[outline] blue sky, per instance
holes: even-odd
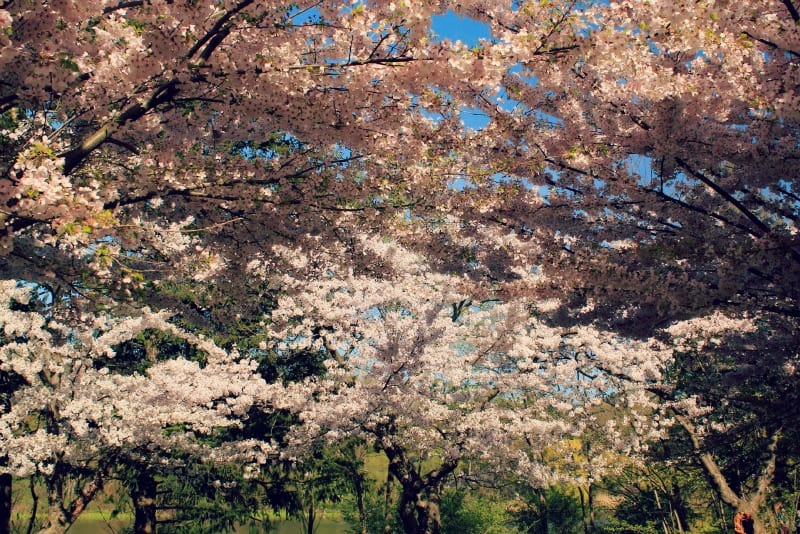
[[[482,23],[466,17],[460,16],[451,11],[447,11],[445,14],[434,16],[432,20],[432,29],[435,37],[442,39],[448,39],[452,41],[459,40],[469,46],[473,46],[477,45],[480,39],[491,39],[491,34],[488,25]]]
[[[487,25],[469,18],[458,15],[449,9],[445,14],[434,16],[432,22],[432,28],[435,38],[440,39],[459,40],[470,46],[478,44],[479,39],[491,39],[491,34]],[[300,13],[292,19],[295,24],[301,24],[305,22],[316,21],[319,17],[319,8],[312,8],[306,10],[294,9],[292,13]]]
[[[431,38],[435,40],[441,40],[460,41],[470,47],[477,46],[482,39],[491,40],[492,36],[488,25],[465,16],[459,15],[449,9],[445,13],[432,17]],[[466,127],[473,129],[479,129],[485,126],[489,121],[488,117],[477,110],[464,107],[461,110],[463,121]],[[317,8],[305,10],[293,19],[295,24],[317,20],[320,12]],[[509,109],[515,104],[507,100],[499,105]],[[535,80],[529,80],[530,83],[535,83]]]

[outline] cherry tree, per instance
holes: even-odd
[[[568,2],[555,3],[550,28],[544,32],[526,10],[489,12],[492,26],[521,68],[505,74],[499,95],[476,94],[476,105],[492,119],[475,137],[474,171],[461,203],[452,203],[467,227],[500,237],[510,233],[532,244],[503,249],[502,264],[485,251],[475,269],[482,274],[506,274],[507,289],[556,300],[560,309],[550,317],[556,324],[585,323],[643,339],[654,335],[676,344],[675,382],[662,384],[664,389],[695,400],[714,413],[697,419],[675,411],[721,499],[734,508],[757,516],[778,458],[788,453],[792,442],[784,433],[798,424],[792,409],[797,389],[798,176],[797,107],[798,10],[795,1],[766,2],[611,2],[587,7]],[[737,494],[713,452],[719,438],[748,439],[745,431],[766,437],[749,443],[761,451],[752,461],[752,495]],[[554,34],[568,40],[544,65],[530,39]],[[539,265],[545,282],[532,285],[515,270],[491,267],[527,261]]]
[[[136,532],[153,531],[155,519],[155,483],[146,484],[149,470],[174,459],[179,450],[197,459],[258,465],[275,455],[274,444],[259,439],[239,440],[210,449],[202,439],[230,426],[240,426],[252,408],[285,409],[291,406],[291,389],[267,384],[256,371],[256,363],[233,352],[225,352],[210,341],[177,329],[164,314],[144,311],[139,317],[114,319],[95,315],[91,330],[71,328],[31,311],[13,309],[31,299],[30,289],[7,281],[2,284],[4,308],[2,322],[4,342],[0,355],[0,370],[5,375],[16,375],[22,383],[11,398],[10,406],[0,419],[5,472],[18,476],[41,475],[46,484],[48,504],[46,532],[62,532],[78,517],[119,463],[139,466],[141,472],[133,493]],[[152,363],[146,374],[120,374],[108,371],[107,360],[114,357],[115,347],[149,329],[157,329],[193,343],[204,356],[204,365],[181,358]],[[71,476],[84,481],[71,498],[66,486]]]
[[[2,156],[4,219],[4,271],[68,290],[75,283],[87,292],[95,286],[132,293],[159,279],[230,280],[249,258],[262,253],[275,241],[293,242],[324,233],[336,239],[335,228],[373,220],[383,213],[421,203],[429,191],[443,188],[434,164],[446,158],[459,124],[456,119],[440,124],[425,117],[421,109],[437,110],[440,92],[451,94],[464,77],[481,86],[498,81],[501,70],[482,64],[479,56],[462,45],[429,42],[429,15],[445,6],[434,3],[355,5],[338,1],[306,3],[290,10],[283,2],[246,1],[200,4],[177,2],[49,2],[41,6],[11,1],[1,11],[5,45],[0,56],[4,77],[0,98],[3,115]],[[355,214],[344,226],[338,219]]]
[[[335,440],[352,435],[366,440],[388,456],[390,473],[401,483],[400,513],[406,532],[439,532],[440,525],[439,505],[444,484],[467,458],[484,467],[471,473],[476,480],[508,476],[535,486],[552,482],[557,476],[543,459],[544,449],[579,433],[592,419],[592,409],[612,390],[633,407],[647,400],[642,388],[624,389],[629,382],[616,381],[613,373],[601,371],[601,363],[618,374],[629,369],[643,380],[656,380],[659,369],[652,361],[669,353],[652,340],[648,344],[627,342],[587,328],[571,331],[547,326],[532,315],[529,302],[473,301],[465,278],[431,272],[421,257],[390,240],[376,236],[364,239],[362,246],[373,255],[384,273],[378,277],[336,272],[332,258],[318,259],[325,267],[317,279],[286,280],[287,292],[271,315],[273,337],[286,350],[310,347],[328,352],[327,374],[317,379],[307,407],[299,412],[303,425],[295,430],[293,444],[301,449],[317,439]],[[608,426],[610,442],[617,436],[616,447],[637,447],[632,440],[623,445],[620,432]],[[640,424],[641,436],[656,429]],[[296,250],[284,252],[298,258],[304,252]]]

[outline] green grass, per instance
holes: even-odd
[[[366,455],[364,468],[369,479],[378,483],[379,484],[386,483],[389,461],[384,453],[371,452]]]

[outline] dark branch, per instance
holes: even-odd
[[[113,144],[125,149],[134,154],[138,155],[139,153],[138,148],[129,143],[113,138],[109,137],[106,142]]]
[[[14,107],[18,98],[16,94],[11,94],[1,97],[0,98],[0,113],[4,113]]]
[[[791,17],[795,23],[800,23],[800,13],[797,9],[793,4],[792,0],[783,0],[783,2],[789,12]]]
[[[113,133],[121,126],[129,122],[136,121],[149,111],[164,103],[169,102],[177,92],[179,83],[177,79],[172,79],[160,85],[144,105],[138,103],[131,106],[113,120],[106,123],[92,134],[85,138],[80,145],[62,154],[64,158],[64,174],[68,175],[80,165],[89,154],[104,143],[110,141]]]
[[[206,34],[191,47],[184,57],[186,59],[190,59],[202,48],[208,43],[209,45],[203,52],[204,59],[207,59],[213,51],[213,49],[221,42],[221,38],[213,44],[208,42],[213,40],[221,32],[229,31],[228,21],[235,15],[254,2],[251,0],[243,0],[232,9],[223,15]]]
[[[743,204],[715,182],[703,173],[694,169],[685,161],[681,158],[676,158],[676,162],[687,171],[690,175],[699,180],[710,188],[723,198],[727,202],[733,206],[750,220],[760,232],[750,232],[755,236],[760,237],[770,232],[770,228],[764,223]]]

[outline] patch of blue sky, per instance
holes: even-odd
[[[483,23],[465,16],[458,14],[451,10],[441,15],[436,15],[432,17],[430,38],[435,41],[441,41],[446,39],[454,42],[459,41],[470,47],[478,46],[481,40],[492,40],[492,35],[488,24]]]
[[[550,195],[556,196],[556,195],[567,199],[571,199],[577,195],[582,194],[579,189],[576,189],[568,184],[562,184],[561,170],[551,167],[546,167],[543,171],[549,178],[549,184],[544,187],[545,191],[540,190],[546,205],[549,205],[551,200]]]
[[[650,156],[638,154],[631,154],[619,163],[629,175],[637,177],[637,184],[645,188],[658,191],[675,199],[681,199],[683,189],[700,186],[701,182],[688,176],[683,172],[677,172],[673,175],[669,176],[662,176],[657,169],[657,161]]]
[[[337,159],[342,160],[347,160],[353,157],[353,151],[348,147],[339,143],[336,143],[333,148]],[[343,161],[339,164],[345,167],[349,165],[350,161]]]
[[[509,69],[509,73],[516,74],[519,78],[530,86],[535,87],[539,82],[538,77],[529,70],[519,63],[518,63]]]
[[[494,99],[494,101],[500,108],[509,113],[518,112],[524,113],[529,110],[522,102],[510,96],[505,88],[501,88],[497,93]]]
[[[544,112],[540,110],[534,110],[533,112],[535,117],[537,120],[538,126],[542,126],[550,128],[554,128],[559,127],[564,125],[564,121],[560,118],[550,114]]]
[[[46,286],[33,281],[22,280],[18,279],[16,282],[16,287],[20,288],[24,288],[34,294],[34,298],[43,304],[49,307],[53,304],[53,291]],[[68,299],[64,299],[65,303]]]
[[[441,113],[431,111],[419,103],[419,96],[411,96],[411,105],[413,109],[421,115],[435,124],[437,124],[442,121],[444,117]],[[437,91],[434,87],[428,87],[432,90]]]
[[[287,17],[291,23],[296,25],[311,24],[321,22],[321,13],[316,4],[309,7],[295,6],[290,9],[287,13]]]
[[[474,188],[474,183],[469,180],[466,176],[462,174],[456,177],[448,187],[452,190],[462,192],[466,190]]]
[[[703,50],[698,50],[695,54],[692,60],[684,62],[684,65],[690,70],[694,69],[696,64],[700,64],[700,62],[708,64],[710,62],[707,56]]]
[[[527,179],[511,175],[501,172],[497,172],[492,175],[492,181],[495,185],[506,184],[517,184],[530,191],[535,190],[544,199],[549,193],[547,186],[542,186],[534,183]],[[450,189],[461,192],[476,188],[475,184],[467,176],[462,174],[456,177],[450,185]]]
[[[547,185],[536,185],[532,184],[532,189],[534,186],[539,196],[542,200],[544,205],[550,205],[550,198],[551,186]]]
[[[274,148],[268,143],[261,144],[242,141],[235,143],[231,149],[231,154],[236,154],[247,160],[259,159],[266,160],[270,160],[279,157],[278,144],[283,143],[284,147],[288,146],[298,148],[303,145],[297,138],[288,133],[284,133],[271,139],[275,142]]]
[[[655,179],[653,169],[653,158],[645,155],[635,154],[630,154],[622,163],[627,173],[633,176],[637,176],[637,183],[641,186],[648,187],[653,184]]]
[[[517,184],[528,190],[531,190],[536,186],[529,181],[521,178],[517,176],[510,175],[506,173],[502,172],[497,172],[492,175],[492,181],[496,184]]]
[[[476,108],[471,108],[463,105],[459,110],[461,121],[465,128],[476,131],[480,130],[487,126],[491,121],[490,117],[480,109]]]
[[[779,179],[777,183],[780,188],[782,189],[782,193],[788,195],[793,196],[797,195],[798,191],[797,192],[796,182],[783,179]]]

